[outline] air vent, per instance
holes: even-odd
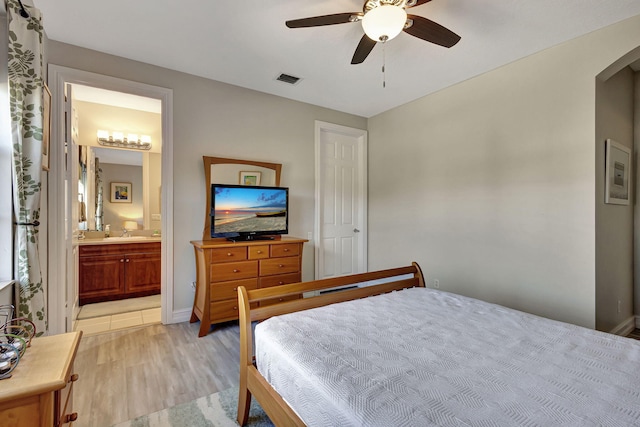
[[[297,83],[301,80],[301,78],[289,75],[283,73],[278,76],[276,80],[293,85]]]

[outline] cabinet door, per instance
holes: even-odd
[[[102,298],[113,296],[120,294],[124,291],[124,277],[123,279],[125,258],[123,255],[105,255],[101,256],[88,256],[79,258],[79,265],[80,303],[95,302]]]
[[[132,293],[157,290],[160,291],[161,283],[161,256],[159,252],[148,253],[128,254],[125,257],[125,292]]]

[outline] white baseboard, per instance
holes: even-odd
[[[171,316],[168,320],[167,324],[171,324],[184,322],[190,320],[192,310],[190,309],[182,309],[184,310],[179,310],[171,312]]]
[[[640,320],[640,316],[631,316],[623,322],[610,331],[610,333],[621,336],[626,336],[634,330],[637,326]]]

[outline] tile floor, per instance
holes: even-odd
[[[93,318],[78,320],[75,326],[75,331],[82,330],[84,336],[93,335],[116,330],[150,325],[151,324],[161,323],[161,308],[154,308],[152,309],[144,310]]]

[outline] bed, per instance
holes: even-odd
[[[640,341],[633,340],[539,317],[485,302],[425,287],[420,267],[415,263],[407,267],[249,291],[239,288],[241,339],[240,384],[238,422],[246,425],[250,400],[254,396],[276,425],[402,426],[447,425],[509,426],[590,425],[623,426],[640,425]],[[367,286],[276,304],[263,304],[308,292],[363,284]],[[254,338],[252,322],[264,320],[256,325]]]

